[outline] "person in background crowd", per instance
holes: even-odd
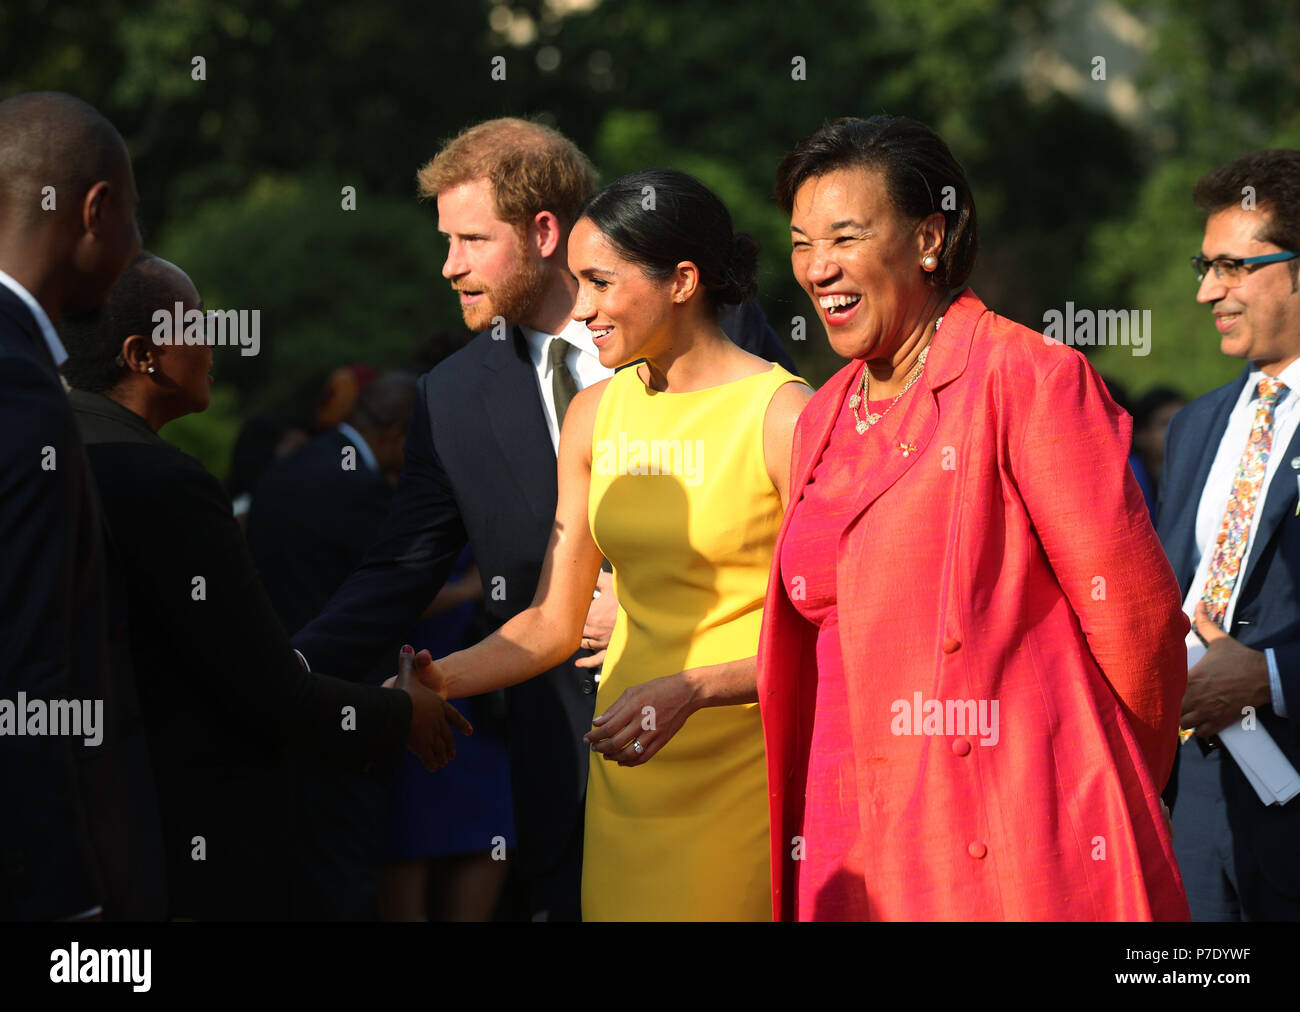
[[[1136,427],[1134,427],[1133,445],[1130,450],[1129,463],[1141,491],[1149,513],[1153,518],[1155,514],[1156,502],[1155,481],[1145,462],[1143,456],[1139,453]],[[1116,405],[1133,417],[1135,410],[1126,386],[1110,377],[1101,377],[1105,387]]]
[[[389,822],[389,859],[381,885],[381,918],[394,921],[492,921],[501,903],[516,842],[510,799],[509,759],[504,734],[504,694],[496,692],[453,702],[475,728],[474,736],[459,742],[454,763],[433,775],[407,756],[398,775]],[[482,579],[467,546],[410,642],[437,656],[472,645],[484,635],[481,611]]]
[[[459,743],[455,763],[432,775],[410,756],[405,757],[397,781],[390,815],[389,862],[384,870],[380,893],[381,919],[392,921],[484,921],[494,919],[515,862],[507,859],[515,845],[514,821],[511,809],[508,757],[504,735],[505,694],[499,692],[453,702],[475,727],[475,735]],[[484,635],[482,579],[467,545],[410,642],[438,656],[470,645]],[[471,335],[463,331],[439,331],[420,340],[412,354],[412,366],[423,374],[466,345]]]
[[[292,633],[310,621],[360,560],[382,526],[403,461],[403,449],[417,377],[407,372],[381,373],[353,365],[346,374],[367,376],[351,398],[346,418],[293,453],[271,462],[257,482],[247,528],[248,547],[266,591],[285,629]],[[361,771],[332,768],[308,752],[290,756],[296,838],[301,842],[294,867],[296,915],[309,920],[371,920],[376,917],[380,870],[385,854],[386,817],[401,756],[391,765],[376,764]],[[357,681],[378,684],[392,673],[390,664],[381,664]]]
[[[362,389],[345,419],[296,450],[269,462],[255,486],[247,527],[249,546],[268,594],[286,629],[294,632],[309,622],[360,560],[382,526],[404,458],[403,451],[417,378],[406,372],[381,373]],[[383,678],[393,673],[385,663]]]
[[[1271,804],[1251,786],[1237,754],[1218,746],[1220,733],[1265,731],[1293,769],[1300,769],[1300,467],[1300,150],[1267,150],[1247,154],[1205,175],[1196,185],[1193,198],[1206,219],[1201,250],[1192,260],[1199,286],[1195,298],[1212,312],[1223,353],[1246,362],[1239,378],[1193,401],[1170,421],[1163,460],[1158,530],[1183,592],[1183,609],[1195,622],[1187,641],[1189,669],[1181,726],[1195,734],[1178,749],[1174,844],[1195,920],[1300,920],[1300,800]],[[1234,739],[1241,748],[1260,747],[1260,736],[1246,733]],[[1255,196],[1249,207],[1242,202],[1247,191]]]
[[[336,369],[327,377],[317,399],[312,418],[312,430],[317,433],[333,430],[339,423],[347,421],[360,394],[379,374],[379,369],[367,363],[353,363]]]
[[[246,421],[241,428],[234,444],[226,484],[226,491],[232,502],[232,509],[241,530],[246,532],[253,491],[262,473],[271,462],[291,453],[306,442],[309,437],[303,428],[289,424],[274,415],[256,415]]]
[[[1186,627],[1172,577],[1129,466],[1130,424],[1081,353],[991,313],[965,285],[978,251],[975,203],[963,170],[937,133],[903,116],[834,120],[800,142],[778,167],[777,199],[791,217],[792,267],[846,365],[819,390],[799,419],[793,447],[790,505],[773,558],[758,665],[771,795],[773,902],[779,920],[1186,920],[1187,907],[1159,794],[1173,759]]]
[[[1178,391],[1168,386],[1157,386],[1144,393],[1133,405],[1130,412],[1133,418],[1133,452],[1140,460],[1148,478],[1152,494],[1148,500],[1153,519],[1157,516],[1155,504],[1160,492],[1158,481],[1163,467],[1164,444],[1169,424],[1173,416],[1187,404],[1186,398]]]

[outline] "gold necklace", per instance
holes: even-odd
[[[864,434],[868,428],[877,423],[895,406],[922,374],[930,345],[929,343],[920,353],[917,363],[904,387],[882,413],[871,413],[867,407],[869,400],[869,366],[864,362],[860,391],[851,395],[849,403],[854,415],[857,434]],[[867,411],[865,419],[858,416],[859,405]],[[941,315],[935,322],[935,334],[944,319]]]

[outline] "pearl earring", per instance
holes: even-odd
[[[922,261],[923,268],[930,272],[936,269],[938,261],[936,257],[931,254],[927,254]]]
[[[152,376],[155,372],[155,368],[151,365],[147,367],[147,373]]]

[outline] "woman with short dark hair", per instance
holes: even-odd
[[[156,435],[165,423],[209,406],[211,345],[151,341],[156,312],[201,313],[201,299],[192,281],[177,266],[144,253],[122,273],[98,318],[64,319],[59,332],[69,354],[63,370],[103,511],[113,568],[127,598],[131,655],[157,784],[166,855],[170,917],[189,920],[284,920],[305,908],[291,886],[297,853],[290,813],[289,751],[306,749],[321,762],[349,769],[398,760],[405,742],[439,764],[452,752],[445,719],[464,729],[469,725],[431,692],[404,675],[398,692],[303,670],[261,585],[225,493],[202,465]],[[435,754],[427,737],[436,731],[440,742]]]
[[[1080,353],[991,313],[965,285],[978,249],[975,207],[964,173],[940,137],[915,121],[884,116],[831,122],[795,147],[778,168],[777,196],[791,219],[793,272],[821,316],[832,348],[849,362],[814,397],[796,425],[788,509],[775,549],[757,669],[771,793],[773,897],[777,920],[1186,919],[1187,907],[1158,793],[1170,772],[1186,670],[1178,590],[1127,463],[1130,424]]]

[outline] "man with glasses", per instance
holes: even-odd
[[[1179,749],[1173,841],[1195,920],[1300,920],[1300,799],[1266,805],[1218,735],[1264,729],[1293,768],[1300,769],[1300,433],[1300,151],[1276,150],[1251,153],[1204,176],[1195,187],[1195,201],[1207,218],[1200,254],[1192,258],[1199,285],[1197,300],[1211,308],[1223,353],[1247,361],[1239,378],[1197,399],[1175,416],[1167,432],[1157,529],[1178,578],[1194,628],[1188,639],[1190,668],[1181,724],[1193,735]]]

